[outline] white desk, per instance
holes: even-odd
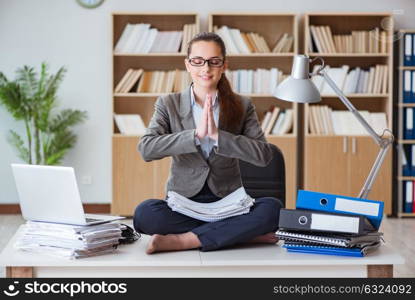
[[[283,248],[277,245],[245,245],[241,247],[209,252],[201,252],[196,250],[162,253],[147,255],[145,251],[149,236],[143,235],[140,240],[130,245],[121,245],[115,253],[106,255],[76,260],[66,260],[19,251],[13,248],[16,233],[0,255],[0,265],[6,267],[7,277],[393,277],[393,264],[404,264],[404,258],[384,245],[375,253],[363,258],[293,253],[289,253]]]

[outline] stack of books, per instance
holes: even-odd
[[[114,119],[118,128],[120,133],[126,135],[144,135],[146,131],[146,127],[140,115],[138,114],[114,114]]]
[[[239,54],[262,53],[290,53],[293,45],[294,40],[293,36],[287,33],[282,34],[272,49],[269,46],[263,36],[253,32],[246,33],[242,32],[238,29],[225,26],[217,27],[219,26],[214,26],[214,32],[220,36],[223,40],[226,46],[228,54]]]
[[[341,35],[333,35],[330,26],[320,26],[310,25],[310,38],[309,49],[311,52],[324,53],[387,53],[388,49],[388,36],[386,31],[382,31],[378,28],[368,31],[352,31],[351,34]]]
[[[279,107],[275,106],[269,109],[265,114],[261,122],[261,127],[265,135],[280,135],[287,134],[291,132],[293,127],[293,109],[283,109]]]
[[[197,32],[196,24],[185,24],[182,31],[160,31],[155,28],[150,28],[151,24],[140,23],[138,24],[132,24],[128,23],[125,27],[115,46],[114,52],[117,54],[151,53],[172,53],[185,52],[186,50],[187,44],[190,40]]]
[[[114,93],[129,93],[133,92],[140,93],[164,93],[177,92],[181,91],[189,86],[191,82],[191,78],[188,73],[188,72],[176,69],[177,70],[163,71],[158,70],[150,71],[145,71],[142,69],[135,69],[129,68],[115,88]]]
[[[295,210],[289,209],[281,209],[279,221],[279,230],[275,233],[279,239],[284,241],[283,247],[292,252],[363,257],[379,248],[383,239],[383,233],[378,231],[383,215],[383,202],[349,197],[340,196],[300,190],[298,196]]]
[[[310,105],[308,114],[309,134],[328,135],[370,135],[367,131],[356,118],[351,111],[335,110],[326,105]],[[372,112],[360,110],[358,111],[362,116],[378,135],[384,134],[384,130],[387,129],[387,120],[386,113],[382,112]]]
[[[122,238],[122,230],[124,225],[115,222],[102,224],[85,226],[61,224],[44,222],[39,222],[27,221],[21,233],[18,237],[14,246],[17,249],[33,253],[50,255],[61,258],[74,259],[93,256],[110,253],[114,252]]]
[[[327,64],[325,71],[329,77],[333,80],[338,88],[346,94],[380,94],[387,95],[388,91],[388,83],[389,74],[387,65],[376,65],[371,67],[366,70],[359,68],[351,69],[347,64],[340,67],[331,67]],[[325,81],[321,76],[313,76],[312,80],[322,96],[336,95],[334,91]],[[314,73],[320,66],[315,65],[313,71]]]
[[[277,68],[265,69],[259,68],[261,69],[250,70],[244,69],[230,70],[226,70],[225,74],[231,84],[234,91],[238,93],[249,94],[272,94],[277,85],[283,81],[287,76],[283,74],[283,72]]]

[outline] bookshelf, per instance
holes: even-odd
[[[229,71],[240,70],[249,70],[277,68],[285,74],[290,74],[294,55],[298,53],[299,46],[298,45],[297,16],[293,14],[265,13],[215,13],[209,15],[208,21],[209,25],[209,31],[226,26],[230,28],[238,29],[243,33],[256,33],[263,37],[270,49],[272,50],[282,36],[286,33],[293,38],[292,48],[287,52],[279,53],[257,53],[239,54],[227,53],[228,65]],[[286,168],[286,207],[290,208],[294,208],[298,184],[298,137],[300,136],[299,129],[299,113],[297,104],[278,100],[272,96],[270,91],[269,93],[241,93],[242,95],[250,97],[256,109],[260,122],[270,107],[276,106],[283,110],[288,109],[293,109],[293,126],[290,133],[281,135],[266,135],[267,141],[279,147],[284,156]]]
[[[393,23],[392,15],[388,13],[312,13],[304,15],[304,44],[305,54],[312,58],[318,56],[325,60],[325,64],[335,68],[344,65],[350,65],[349,70],[358,67],[365,70],[378,64],[388,66],[387,74],[387,93],[359,93],[346,95],[357,109],[372,112],[382,112],[386,113],[388,129],[392,129],[393,103],[392,90],[392,75],[393,53],[392,49]],[[355,197],[358,195],[377,155],[379,149],[370,136],[354,135],[333,135],[311,134],[309,115],[311,111],[311,106],[307,104],[304,108],[304,165],[302,177],[304,189],[309,190]],[[366,51],[359,53],[352,52],[348,53],[333,51],[316,51],[317,46],[309,47],[312,37],[310,30],[311,26],[329,26],[332,35],[349,35],[354,31],[361,31],[372,32],[377,27],[385,31],[386,35],[384,53],[377,53]],[[379,200],[385,203],[385,214],[390,215],[392,211],[392,149],[387,155],[369,196],[370,199]],[[341,101],[335,96],[322,95],[322,102],[316,105],[326,105],[334,111],[347,109]],[[365,41],[369,44],[374,41]]]
[[[415,61],[412,65],[408,65],[404,62],[405,58],[405,36],[408,34],[415,38],[415,29],[402,29],[398,31],[398,36],[400,37],[397,50],[398,54],[397,78],[398,80],[397,84],[399,85],[397,98],[398,102],[395,107],[397,118],[397,130],[396,134],[397,142],[397,147],[396,156],[397,166],[395,175],[396,179],[397,193],[396,197],[397,201],[397,215],[400,217],[415,217],[415,212],[405,212],[404,206],[405,200],[405,183],[409,181],[415,181],[415,176],[407,176],[413,174],[404,174],[402,151],[405,153],[409,166],[411,165],[412,157],[412,153],[411,149],[415,143],[415,139],[409,139],[404,136],[405,126],[405,115],[406,109],[411,109],[415,108],[415,100],[408,100],[404,99],[404,86],[405,82],[404,78],[407,71],[413,75],[415,74]],[[413,86],[409,85],[410,91],[413,95],[414,88]],[[414,49],[410,46],[410,52],[414,54]],[[413,45],[413,39],[412,42],[412,47]]]
[[[143,13],[117,12],[112,14],[112,41],[111,45],[112,53],[112,84],[111,88],[113,113],[118,114],[139,114],[147,126],[152,116],[156,99],[163,93],[114,93],[115,88],[129,68],[145,70],[143,71],[170,70],[185,70],[184,63],[185,53],[116,53],[114,49],[127,24],[135,24],[144,23],[149,24],[160,31],[182,31],[185,24],[194,24],[198,32],[200,27],[198,14],[193,13]],[[122,135],[113,120],[112,139],[112,179],[113,193],[111,209],[111,214],[130,216],[134,214],[134,210],[138,203],[150,198],[163,199],[165,186],[168,177],[170,166],[170,158],[145,163],[137,151],[137,146],[140,137],[133,135]]]

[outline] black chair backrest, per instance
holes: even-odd
[[[285,207],[285,162],[282,153],[278,147],[270,143],[273,151],[273,157],[270,163],[264,167],[259,167],[241,160],[239,162],[242,180],[244,186],[247,193],[253,198],[268,197],[275,197],[281,200]]]

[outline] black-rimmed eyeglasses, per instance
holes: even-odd
[[[202,59],[204,58],[198,57],[194,57],[192,58],[188,58],[188,62],[193,66],[197,67],[201,67],[205,65],[206,61],[210,67],[219,67],[223,66],[224,62],[224,59],[218,58]]]

